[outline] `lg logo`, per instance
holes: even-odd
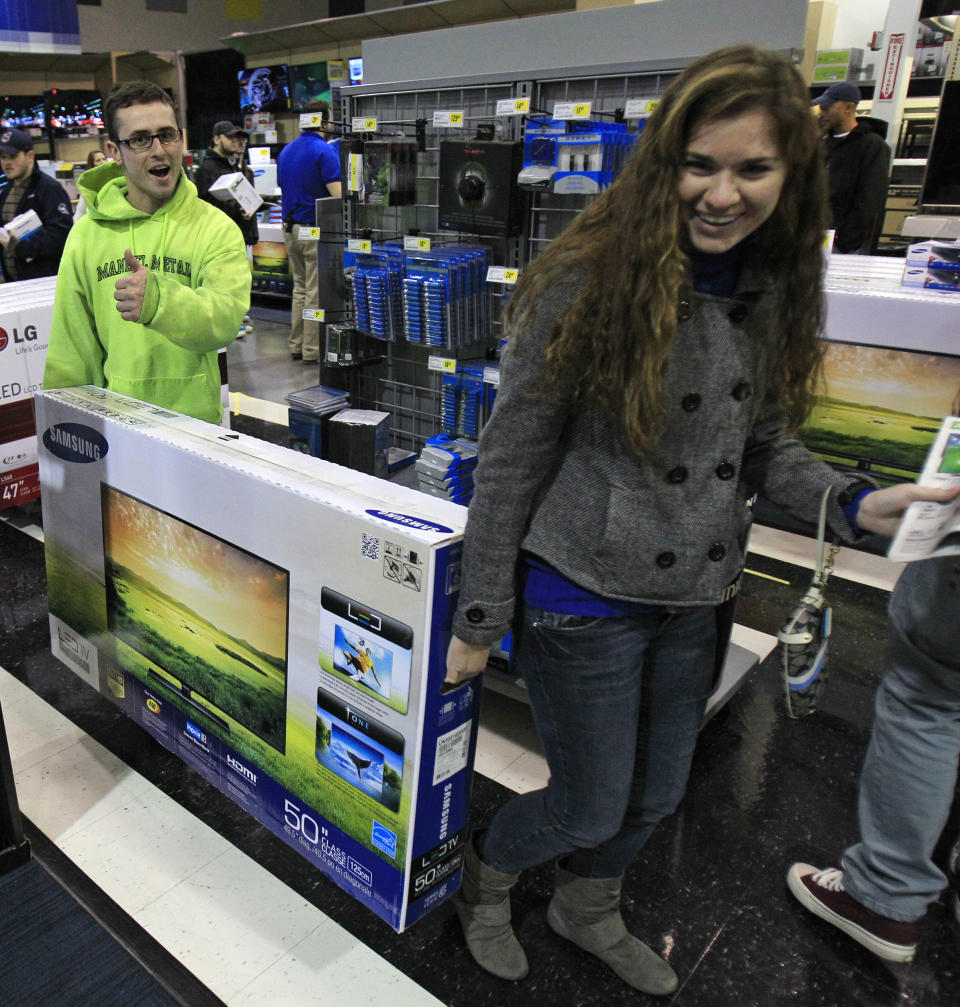
[[[21,335],[18,329],[6,330],[0,327],[0,351],[4,350],[7,345],[11,340],[15,343],[20,343],[36,341],[38,337],[37,328],[33,325],[26,325]]]

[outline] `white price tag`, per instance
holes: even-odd
[[[412,236],[408,235],[403,237],[403,246],[405,251],[429,251],[431,248],[431,241],[429,237]]]
[[[316,112],[311,113],[302,113],[299,117],[298,125],[301,130],[306,129],[313,129],[322,127],[324,123],[323,114]]]
[[[524,114],[530,111],[530,100],[526,98],[520,99],[508,99],[498,100],[496,107],[496,113],[498,116],[505,115],[513,115]]]
[[[377,119],[374,117],[352,117],[352,132],[377,132]]]
[[[456,360],[452,358],[445,358],[437,356],[430,356],[428,359],[428,369],[434,371],[438,371],[446,373],[456,373]]]
[[[321,232],[320,228],[314,227],[298,227],[298,240],[314,240],[319,239]]]
[[[486,278],[487,282],[494,283],[502,283],[512,285],[516,283],[519,277],[519,270],[500,266],[489,266]]]
[[[625,102],[624,113],[624,119],[635,119],[644,118],[648,115],[649,111],[647,107],[649,103],[646,99],[630,99]]]
[[[561,120],[587,119],[590,117],[592,104],[591,102],[559,102],[554,105],[553,118]]]
[[[463,128],[464,124],[464,112],[461,110],[454,111],[444,110],[435,110],[433,113],[433,126],[438,127],[444,127]]]
[[[484,383],[498,387],[500,382],[500,371],[498,367],[485,367],[483,373],[483,379]]]
[[[325,309],[319,308],[302,308],[302,320],[323,322],[325,319]]]
[[[372,241],[364,239],[348,239],[347,244],[347,250],[352,252],[369,253],[372,251]]]

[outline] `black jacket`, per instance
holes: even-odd
[[[836,231],[835,248],[840,253],[870,254],[874,249],[881,229],[889,180],[890,149],[880,136],[862,124],[858,124],[851,132],[841,139],[826,138],[826,163],[829,177],[830,201],[833,225]]]
[[[16,216],[33,208],[42,222],[42,227],[27,238],[17,242],[13,251],[17,272],[16,278],[6,275],[6,269],[2,266],[6,282],[56,275],[68,233],[73,223],[73,213],[70,199],[63,187],[35,166],[26,190],[16,210]],[[2,209],[13,183],[8,181],[0,185],[0,211]]]
[[[234,165],[211,148],[207,150],[203,162],[197,170],[194,180],[200,197],[218,207],[237,223],[243,233],[245,244],[250,245],[256,244],[259,239],[258,226],[255,217],[248,219],[244,217],[238,205],[231,200],[222,201],[211,195],[209,191],[211,185],[221,176],[241,171],[250,183],[254,182],[253,174],[248,165]]]

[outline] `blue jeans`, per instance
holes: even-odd
[[[946,886],[946,878],[930,858],[946,822],[957,785],[960,750],[960,556],[912,562],[900,577],[890,601],[890,641],[888,663],[876,700],[874,725],[860,781],[859,810],[861,841],[847,850],[843,856],[844,887],[859,902],[883,916],[900,921],[918,920]]]
[[[618,878],[646,841],[658,821],[675,810],[685,790],[695,744],[713,682],[716,640],[715,610],[706,607],[601,619],[549,613],[527,605],[517,643],[518,665],[524,679],[551,775],[546,788],[512,798],[496,815],[480,842],[480,857],[492,868],[509,874],[563,856],[562,867],[583,877]]]

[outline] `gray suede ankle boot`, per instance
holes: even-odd
[[[633,988],[652,995],[670,994],[678,988],[678,979],[672,968],[649,947],[628,932],[619,911],[622,877],[609,879],[584,878],[558,869],[555,893],[548,909],[548,923],[554,931],[599,958]]]
[[[499,978],[517,980],[524,978],[530,972],[527,958],[512,929],[509,891],[518,878],[518,874],[504,874],[489,867],[481,861],[471,838],[465,855],[461,887],[454,900],[455,909],[460,920],[467,945],[476,962],[484,969]]]

